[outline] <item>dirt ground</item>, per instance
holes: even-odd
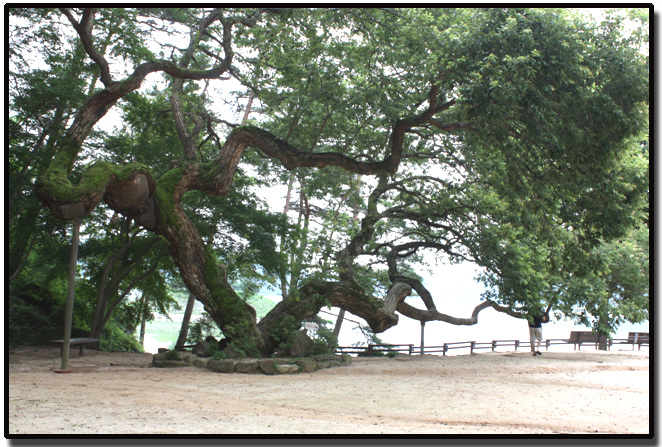
[[[527,352],[494,353],[454,356],[400,356],[393,358],[354,358],[351,365],[292,375],[224,374],[193,367],[164,369],[151,367],[151,354],[113,353],[88,350],[82,358],[72,349],[69,374],[54,373],[60,368],[59,348],[14,347],[9,353],[8,372],[8,436],[43,434],[199,435],[332,434],[421,434],[425,435],[478,434],[649,434],[649,351],[616,351],[546,352],[536,358]]]

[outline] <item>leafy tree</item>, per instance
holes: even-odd
[[[79,257],[86,267],[87,273],[82,287],[88,289],[96,297],[89,337],[98,338],[117,307],[135,288],[159,290],[161,306],[168,307],[171,300],[165,293],[165,285],[158,269],[160,261],[166,253],[166,247],[154,236],[147,238],[141,237],[142,228],[133,227],[130,219],[120,218],[118,224],[108,224],[107,238],[92,238],[84,244]],[[87,231],[99,232],[97,228],[88,228]]]
[[[649,319],[649,240],[648,229],[640,227],[633,230],[623,238],[598,245],[589,253],[589,260],[595,267],[588,275],[571,277],[557,292],[559,299],[558,308],[564,310],[564,314],[572,317],[579,323],[592,326],[600,333],[607,335],[615,331],[620,324],[626,321],[638,323]]]
[[[236,348],[248,354],[267,354],[323,306],[334,305],[361,316],[376,334],[398,323],[398,313],[424,321],[439,319],[457,324],[475,324],[479,310],[489,306],[516,315],[546,306],[552,292],[595,273],[590,251],[624,236],[641,221],[648,186],[643,163],[632,163],[632,156],[647,131],[648,59],[641,51],[648,39],[644,31],[627,35],[617,15],[597,24],[562,9],[206,9],[68,9],[42,11],[38,29],[75,30],[74,49],[84,49],[92,76],[87,99],[75,101],[77,108],[34,186],[39,199],[57,219],[68,219],[65,204],[80,204],[89,214],[102,202],[164,240],[185,284]],[[493,288],[470,318],[456,318],[437,312],[433,294],[410,271],[429,251],[451,261],[472,260],[486,268],[485,281]],[[263,184],[299,185],[298,222],[292,228],[250,202],[250,195],[233,195],[235,186]],[[284,299],[261,319],[231,284],[254,269],[258,265],[263,278],[279,276]],[[256,100],[250,124],[234,125],[216,109],[214,90],[232,77]],[[93,133],[99,119],[119,106],[124,110],[125,129],[107,137]],[[556,310],[570,314],[584,301],[580,294],[568,293]],[[405,301],[415,291],[426,307],[419,310]],[[585,314],[602,315],[599,311],[584,305]],[[147,78],[162,81],[147,90]],[[244,252],[231,249],[237,237]],[[57,53],[70,57],[74,50],[64,49]],[[628,310],[624,318],[640,318]],[[639,310],[646,303],[630,301]]]
[[[33,191],[34,180],[47,166],[58,141],[79,104],[87,95],[86,81],[92,76],[88,66],[83,63],[86,56],[83,47],[61,35],[48,10],[18,8],[12,11],[15,21],[9,29],[12,36],[8,50],[12,63],[8,77],[11,93],[8,129],[9,143],[7,169],[9,179],[6,192],[8,256],[6,266],[8,285],[8,325],[11,340],[21,343],[40,343],[50,339],[61,337],[66,288],[67,248],[69,241],[66,223],[49,218],[41,209],[42,205]],[[74,334],[83,335],[84,322],[75,316]],[[43,56],[39,62],[30,56],[34,51]],[[78,302],[75,310],[80,311]]]

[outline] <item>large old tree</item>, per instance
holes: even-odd
[[[563,10],[497,9],[69,9],[15,10],[15,17],[72,37],[48,51],[49,57],[79,57],[85,69],[76,74],[90,89],[63,128],[34,184],[39,199],[58,220],[88,215],[101,204],[163,238],[185,284],[234,345],[249,354],[269,355],[288,334],[326,305],[337,306],[366,320],[375,333],[397,324],[398,313],[421,321],[440,320],[455,324],[474,324],[479,311],[488,306],[517,315],[547,307],[554,293],[553,308],[567,315],[591,313],[585,296],[561,292],[578,278],[594,274],[590,255],[596,246],[624,238],[643,223],[647,188],[647,124],[648,68],[644,49],[647,33],[623,33],[622,18],[611,18],[598,25]],[[219,263],[223,234],[240,226],[204,226],[204,216],[215,216],[213,197],[231,197],[238,180],[287,186],[285,213],[298,212],[296,228],[263,226],[281,245],[263,244],[263,259],[278,259],[274,268],[284,299],[261,320],[231,285],[232,263]],[[425,253],[437,253],[451,260],[469,260],[483,266],[490,293],[470,318],[456,318],[437,311],[434,291],[430,292],[410,268]],[[219,91],[231,80],[240,86],[237,96],[250,97],[252,110],[243,126],[224,115],[222,100],[232,93]],[[94,134],[97,124],[109,111],[122,109],[123,126],[116,135]],[[226,215],[243,205],[233,199],[221,204]],[[407,302],[413,292],[421,298],[424,309]],[[648,304],[631,299],[628,305],[641,310]],[[262,225],[258,218],[241,228]]]

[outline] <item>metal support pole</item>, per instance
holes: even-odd
[[[60,372],[70,372],[68,368],[72,322],[73,307],[75,284],[77,265],[77,256],[79,239],[80,217],[73,218],[73,228],[72,245],[70,257],[69,275],[68,282],[68,290],[65,311],[65,323],[62,350],[62,359]]]
[[[425,320],[422,320],[421,323],[421,344],[420,342],[421,347],[420,351],[420,355],[423,355],[424,353],[424,336]]]

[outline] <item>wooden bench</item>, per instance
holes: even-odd
[[[629,332],[627,339],[618,341],[618,343],[623,344],[631,344],[634,350],[634,346],[637,345],[640,351],[642,345],[646,345],[649,346],[650,341],[648,332]]]
[[[79,345],[79,355],[82,356],[84,355],[85,346],[89,344],[95,344],[99,342],[99,339],[95,338],[70,338],[70,346]],[[54,340],[50,341],[51,345],[52,344],[60,345],[60,356],[62,356],[63,351],[64,339]]]
[[[570,336],[567,342],[573,344],[575,349],[579,348],[580,351],[582,343],[594,343],[597,349],[598,344],[605,344],[608,349],[611,345],[611,340],[599,334],[597,334],[591,331],[571,331]]]

